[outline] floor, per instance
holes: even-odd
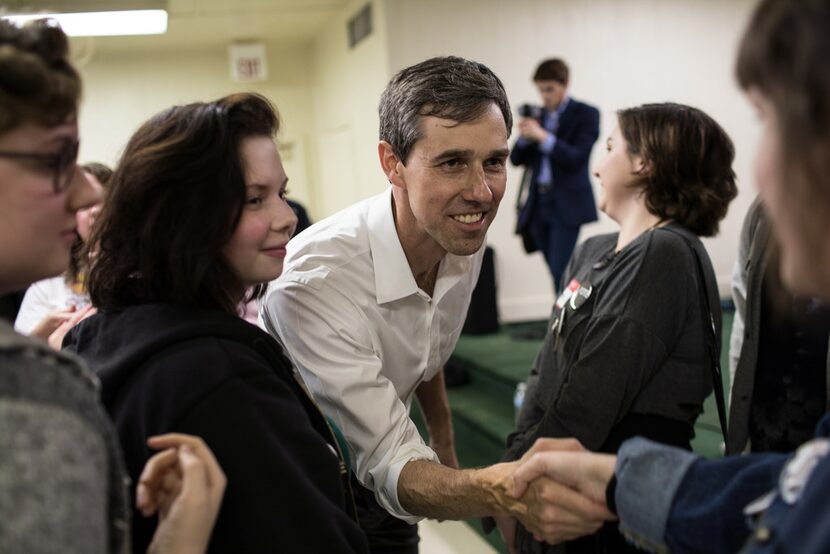
[[[494,549],[485,541],[468,525],[459,521],[449,521],[439,522],[435,520],[423,520],[419,525],[419,532],[421,540],[420,547],[420,554],[497,554],[498,551]]]

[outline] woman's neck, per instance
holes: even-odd
[[[643,202],[637,202],[625,215],[618,220],[620,227],[616,249],[619,252],[643,233],[668,222],[658,216],[648,211]]]

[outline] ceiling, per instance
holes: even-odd
[[[130,37],[95,37],[95,49],[99,51],[161,50],[173,48],[188,49],[222,45],[238,40],[265,39],[288,43],[305,43],[311,41],[328,19],[345,6],[349,0],[7,0],[0,0],[2,8],[9,12],[57,11],[61,12],[102,11],[117,9],[166,8],[169,16],[168,31],[165,35]]]

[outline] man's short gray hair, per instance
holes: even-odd
[[[389,143],[401,162],[405,164],[412,147],[421,137],[420,118],[424,116],[434,116],[462,123],[470,122],[482,116],[493,102],[497,105],[503,116],[508,137],[512,129],[512,116],[504,87],[496,75],[485,65],[454,56],[432,58],[402,70],[393,77],[382,94],[379,106],[380,139]]]

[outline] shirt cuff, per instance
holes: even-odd
[[[388,465],[385,478],[375,492],[376,499],[382,507],[395,517],[411,524],[420,522],[424,517],[411,514],[401,506],[398,496],[398,484],[401,471],[406,464],[414,460],[425,460],[440,463],[437,454],[425,445],[412,444],[405,448],[406,452],[397,461],[393,461]]]
[[[620,522],[619,528],[628,540],[643,549],[652,552],[665,553],[669,551],[665,541],[665,531],[673,500],[684,477],[690,468],[699,458],[692,453],[639,438],[635,438],[625,442],[619,450],[615,472],[617,480],[615,495],[617,512]]]
[[[550,154],[553,150],[555,146],[556,142],[556,137],[551,133],[549,133],[544,141],[540,142],[538,147],[540,151],[545,154]]]

